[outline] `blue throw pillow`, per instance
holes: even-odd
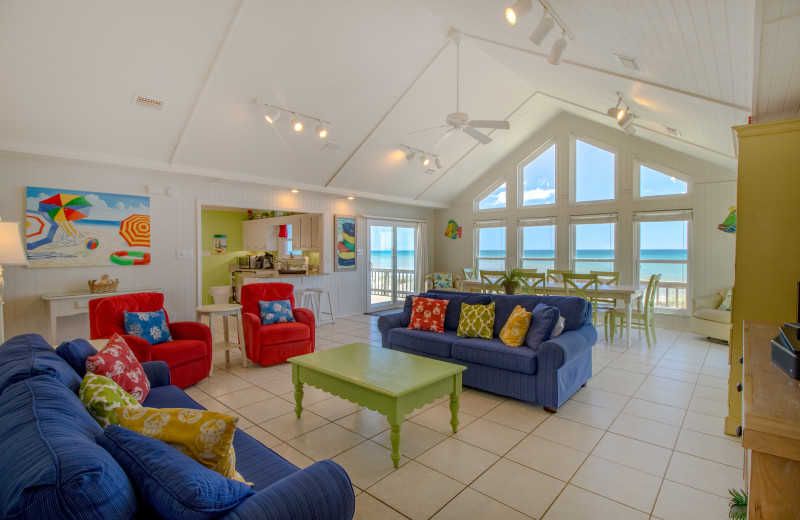
[[[184,520],[204,520],[218,517],[235,508],[255,492],[247,485],[225,477],[218,473],[205,467],[164,442],[116,425],[110,425],[96,440],[98,444],[111,454],[128,475],[135,488],[149,505],[163,518],[180,518]]]
[[[280,300],[278,301],[259,301],[260,313],[261,321],[262,325],[267,325],[282,322],[295,322],[289,300]]]
[[[536,350],[541,343],[551,339],[552,333],[560,318],[560,312],[558,308],[549,306],[540,302],[533,310],[531,314],[531,322],[525,343],[528,346]]]
[[[124,312],[124,323],[126,334],[140,337],[147,340],[151,345],[155,345],[165,342],[173,341],[167,324],[165,312],[162,309],[154,312]]]
[[[99,352],[85,339],[77,339],[70,341],[61,343],[54,351],[71,366],[82,379],[86,374],[86,359],[91,356],[95,355]]]

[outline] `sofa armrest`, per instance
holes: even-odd
[[[721,303],[723,299],[718,293],[713,295],[709,295],[697,297],[692,299],[692,315],[698,309],[716,309]]]
[[[170,375],[168,365],[163,361],[149,361],[141,363],[147,378],[151,386],[153,387],[170,386]]]
[[[597,332],[594,326],[589,323],[580,328],[568,331],[555,338],[541,344],[538,349],[537,388],[537,400],[549,411],[554,411],[560,406],[592,377],[592,364],[591,359],[592,349],[597,339]]]
[[[351,520],[354,514],[355,502],[354,492],[349,477],[339,465],[329,460],[323,460],[278,481],[245,500],[235,509],[221,518],[225,520],[336,520]]]
[[[382,347],[387,348],[389,344],[388,339],[389,331],[394,328],[402,327],[401,322],[402,311],[397,313],[380,316],[378,320],[378,328],[381,334],[382,340]]]
[[[244,339],[247,358],[254,363],[260,363],[261,343],[260,337],[261,335],[261,321],[259,316],[251,313],[242,313],[243,326],[244,330]]]
[[[539,363],[541,367],[543,364],[551,369],[557,369],[566,364],[571,360],[592,349],[597,340],[597,331],[593,325],[587,324],[580,328],[565,332],[558,336],[540,344],[538,351]]]
[[[303,323],[309,326],[310,330],[310,336],[312,348],[312,352],[314,350],[315,340],[315,320],[314,315],[312,311],[306,308],[294,308],[293,311],[293,316],[296,322]]]

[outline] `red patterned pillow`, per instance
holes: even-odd
[[[104,376],[112,380],[135,398],[139,403],[143,402],[150,389],[150,385],[141,365],[125,341],[120,335],[115,333],[109,340],[105,347],[96,355],[88,357],[86,361],[86,371]]]
[[[439,300],[412,296],[412,312],[408,329],[425,330],[440,333],[444,333],[444,322],[446,310],[449,300]]]

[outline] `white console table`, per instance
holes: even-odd
[[[124,294],[148,292],[161,292],[161,289],[155,288],[141,288],[137,289],[119,290],[115,292],[107,293],[90,293],[78,292],[54,294],[43,295],[42,298],[47,302],[48,312],[50,340],[51,344],[56,344],[57,317],[70,316],[89,312],[89,301],[94,299]]]

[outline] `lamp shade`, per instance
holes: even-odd
[[[27,259],[21,238],[20,231],[19,222],[3,221],[0,224],[0,265],[27,265]]]

